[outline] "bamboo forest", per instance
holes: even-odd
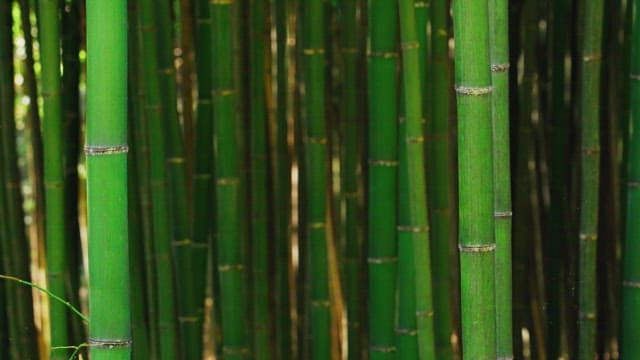
[[[640,131],[640,0],[0,0],[0,360],[213,360],[377,360],[640,359]]]

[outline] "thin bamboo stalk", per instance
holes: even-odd
[[[579,143],[581,152],[580,161],[581,166],[579,232],[579,326],[578,359],[592,359],[595,355],[596,319],[596,247],[598,218],[599,161],[600,157],[599,130],[600,104],[599,96],[600,90],[601,40],[602,36],[603,0],[585,0],[580,27],[582,35],[580,53],[581,62],[580,67],[581,84],[580,89],[580,106],[581,130]]]
[[[131,355],[131,339],[130,320],[127,207],[127,37],[127,12],[126,1],[94,0],[87,3],[87,49],[88,53],[87,72],[87,139],[85,149],[87,168],[87,186],[90,292],[89,302],[91,317],[89,336],[90,355],[92,359],[129,359]]]
[[[42,69],[42,90],[44,117],[43,124],[45,204],[45,232],[47,260],[48,289],[55,294],[66,296],[66,283],[69,279],[67,264],[69,258],[68,251],[71,247],[67,245],[65,223],[64,172],[63,126],[62,117],[61,82],[60,68],[61,64],[60,51],[60,8],[58,0],[38,2],[38,17],[40,33],[40,49]],[[50,309],[51,342],[52,348],[70,345],[68,328],[66,307],[56,302],[50,302]],[[69,355],[69,349],[51,350],[50,356],[54,359],[66,359]]]
[[[240,160],[241,154],[236,132],[238,127],[235,114],[235,105],[236,91],[233,58],[235,26],[233,2],[220,1],[211,3],[213,56],[214,61],[213,74],[213,92],[214,130],[216,135],[215,150],[216,195],[217,253],[217,264],[220,287],[220,295],[222,318],[222,352],[226,359],[242,359],[250,355],[248,324],[246,316],[245,260],[243,246],[240,213]]]
[[[512,339],[512,305],[511,234],[512,228],[510,158],[509,129],[509,103],[508,72],[509,64],[508,29],[508,3],[504,0],[489,0],[490,49],[492,84],[493,89],[492,100],[493,146],[494,206],[496,253],[495,257],[496,285],[496,349],[498,358],[513,358]]]
[[[397,262],[398,258],[396,197],[397,181],[398,155],[397,143],[398,139],[398,115],[396,70],[397,64],[397,20],[398,5],[394,0],[368,1],[368,26],[370,47],[368,57],[368,103],[369,109],[368,150],[369,155],[367,221],[368,246],[367,255],[369,277],[368,282],[368,315],[369,355],[372,360],[383,359],[392,359],[396,350],[395,327]]]
[[[454,5],[454,32],[456,40],[456,86],[458,111],[459,187],[459,239],[461,282],[462,339],[463,358],[476,359],[496,359],[495,287],[495,255],[493,189],[493,161],[491,119],[491,103],[492,93],[490,69],[488,1],[456,1]]]

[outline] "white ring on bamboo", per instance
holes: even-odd
[[[638,74],[630,73],[629,76],[630,79],[635,80],[640,80],[640,74]]]
[[[311,301],[311,305],[313,306],[320,307],[330,307],[331,304],[329,300],[314,300],[316,301]]]
[[[403,225],[399,225],[398,227],[397,225],[397,230],[403,232],[409,232],[416,233],[425,232],[429,232],[430,229],[429,226],[415,226]]]
[[[84,153],[88,156],[96,156],[103,155],[120,154],[129,152],[129,147],[127,145],[113,146],[96,146],[84,146]]]
[[[623,285],[624,287],[633,288],[640,288],[640,282],[634,281],[623,281]]]
[[[326,226],[325,222],[312,222],[307,225],[308,228],[313,229],[321,229],[326,227]]]
[[[223,265],[219,265],[217,269],[221,272],[232,271],[242,271],[244,270],[244,266],[240,264],[227,264]]]
[[[239,178],[231,177],[233,178],[219,178],[216,180],[216,184],[221,185],[236,185],[240,183],[240,182]]]
[[[367,263],[372,264],[384,264],[388,263],[397,262],[398,258],[396,257],[370,257],[368,258],[367,259]]]
[[[394,329],[397,334],[400,334],[410,336],[416,336],[417,334],[417,330],[413,329],[399,328],[395,328],[397,329]]]
[[[475,245],[459,245],[459,251],[462,252],[478,253],[481,252],[490,252],[495,251],[496,246],[495,243],[491,243],[493,244]]]
[[[597,234],[593,233],[586,234],[584,233],[580,233],[579,235],[579,239],[585,241],[596,241],[598,237]]]
[[[598,61],[602,59],[602,55],[600,54],[591,54],[583,56],[583,62],[589,62]]]
[[[387,59],[392,58],[398,57],[398,53],[397,52],[389,51],[388,52],[382,51],[370,51],[368,54],[369,57],[378,57]]]
[[[398,161],[392,160],[369,160],[369,164],[373,166],[393,167],[399,166],[398,165]]]
[[[103,347],[108,348],[127,347],[131,346],[133,340],[127,339],[118,340],[116,339],[94,339],[90,338],[88,341],[89,347]]]
[[[579,313],[579,317],[580,319],[589,320],[595,320],[596,318],[596,314],[593,312],[584,312],[580,311]]]
[[[461,95],[480,96],[487,95],[491,93],[493,89],[493,86],[481,87],[460,86],[456,86],[455,89],[456,93],[460,94]]]
[[[495,211],[494,214],[494,218],[511,218],[513,215],[512,211]]]
[[[306,55],[318,55],[326,53],[324,48],[306,48],[308,49],[303,49],[303,54]]]
[[[228,354],[249,354],[250,352],[248,348],[246,347],[235,347],[223,346],[223,353]]]
[[[510,69],[510,63],[504,63],[502,64],[492,64],[490,67],[491,72],[497,73],[498,72],[504,72]]]
[[[427,318],[435,316],[433,311],[417,311],[416,314],[417,317],[420,318]]]
[[[370,351],[377,352],[387,353],[396,352],[396,347],[394,346],[370,346]]]
[[[640,187],[640,182],[634,181],[628,181],[627,183],[627,187],[635,188]]]

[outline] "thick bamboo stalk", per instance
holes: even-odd
[[[165,158],[166,146],[163,118],[164,104],[161,99],[157,56],[158,52],[154,6],[154,2],[146,0],[141,2],[139,10],[142,45],[141,57],[144,59],[143,72],[145,100],[144,107],[147,118],[149,142],[149,181],[151,190],[153,247],[155,262],[155,276],[157,292],[157,316],[155,320],[158,328],[158,356],[162,359],[175,359],[178,355],[178,337],[176,327],[176,297],[170,240],[172,235],[169,219],[169,196],[166,183],[167,174]]]
[[[60,8],[58,0],[46,0],[38,2],[38,17],[40,33],[40,49],[42,69],[42,90],[44,117],[42,125],[43,131],[44,160],[45,208],[45,237],[46,241],[48,289],[52,292],[66,297],[67,291],[64,284],[69,280],[67,264],[69,258],[67,241],[65,221],[64,173],[63,124],[62,120],[60,39]],[[51,342],[52,348],[70,345],[68,328],[66,307],[60,303],[50,302],[50,308]],[[50,356],[54,359],[66,359],[69,355],[69,349],[52,350]]]
[[[310,324],[310,355],[312,359],[325,359],[330,357],[331,349],[330,331],[331,325],[329,288],[328,249],[327,225],[326,221],[327,181],[326,163],[327,157],[327,134],[325,120],[325,88],[324,3],[319,0],[310,0],[301,4],[302,10],[300,19],[302,44],[302,82],[304,86],[304,93],[301,97],[303,112],[302,116],[303,148],[306,175],[303,190],[305,199],[304,250],[308,254],[310,277]]]
[[[397,20],[398,5],[394,0],[368,1],[369,44],[368,83],[369,121],[368,140],[369,168],[368,177],[368,202],[367,206],[368,222],[368,246],[367,257],[369,277],[368,282],[368,317],[369,355],[372,360],[383,359],[393,359],[396,346],[394,330],[395,326],[397,260],[397,224],[396,199],[398,159],[397,140],[398,130],[397,126],[398,116],[396,69],[397,65]]]
[[[494,259],[495,255],[493,189],[493,161],[491,115],[491,104],[492,92],[490,68],[488,8],[488,1],[467,1],[463,0],[454,2],[454,33],[456,40],[456,52],[455,57],[457,104],[458,108],[459,194],[459,238],[461,285],[462,337],[463,358],[474,359],[496,359],[495,285],[495,272]]]
[[[600,79],[602,24],[603,18],[603,0],[585,0],[580,27],[582,35],[580,54],[580,98],[579,102],[581,125],[580,142],[580,162],[581,166],[580,187],[579,244],[579,320],[578,359],[591,359],[595,357],[596,318],[596,246],[598,223],[598,203],[600,146],[599,141],[600,95]]]
[[[222,318],[222,352],[226,359],[242,359],[250,356],[250,346],[247,316],[247,306],[245,278],[245,260],[242,237],[240,210],[240,176],[241,151],[236,133],[238,128],[235,112],[236,85],[234,80],[233,43],[236,26],[233,16],[233,2],[217,1],[211,3],[213,55],[214,62],[213,73],[213,92],[214,130],[216,135],[215,150],[216,195],[217,253],[217,264],[220,287],[220,295]]]
[[[453,317],[452,294],[452,247],[455,236],[455,223],[453,203],[455,183],[453,157],[451,146],[450,122],[451,114],[451,90],[452,84],[451,61],[449,55],[449,39],[450,31],[448,23],[449,13],[449,2],[445,0],[431,0],[431,63],[429,75],[433,81],[429,81],[430,91],[430,118],[427,122],[429,135],[427,143],[428,151],[427,167],[428,171],[428,198],[430,202],[429,215],[430,213],[434,304],[434,318],[436,350],[438,359],[450,359],[454,356],[451,341],[454,321]]]
[[[503,0],[489,0],[489,7],[490,47],[492,84],[493,89],[492,100],[493,146],[494,206],[496,254],[495,258],[496,284],[496,349],[498,358],[513,358],[512,339],[512,301],[511,234],[512,228],[510,158],[509,103],[508,71],[509,67],[508,24],[508,2]]]
[[[266,85],[265,81],[266,67],[265,57],[266,47],[266,23],[265,13],[267,2],[262,0],[252,0],[249,4],[249,64],[250,68],[249,79],[250,132],[249,139],[250,208],[251,217],[250,224],[251,244],[252,282],[253,348],[256,359],[273,359],[273,349],[269,337],[272,330],[269,307],[268,250],[268,239],[269,235],[268,222],[269,218],[267,188],[268,163],[267,132]]]
[[[87,137],[85,151],[87,166],[87,186],[90,292],[89,303],[91,318],[89,337],[90,355],[92,359],[129,359],[131,355],[131,339],[130,320],[127,207],[127,14],[126,1],[110,0],[92,0],[87,3],[87,96]]]
[[[627,173],[627,194],[626,225],[623,256],[622,292],[621,333],[621,356],[626,359],[640,356],[640,344],[635,340],[635,336],[640,330],[640,324],[633,320],[638,317],[634,314],[640,306],[640,265],[637,261],[637,255],[640,251],[640,224],[633,220],[638,213],[640,201],[640,157],[640,131],[638,131],[640,124],[640,76],[640,40],[640,14],[638,13],[640,1],[633,1],[633,10],[629,91],[630,91],[630,128],[628,146],[629,147]]]
[[[0,4],[0,137],[2,157],[0,172],[4,172],[0,186],[4,187],[4,193],[0,205],[5,207],[5,230],[3,242],[8,242],[10,260],[5,258],[6,265],[12,274],[21,279],[30,279],[28,243],[25,232],[23,201],[21,190],[20,175],[18,164],[18,150],[16,136],[15,100],[14,77],[15,71],[13,63],[14,53],[12,31],[13,20],[10,3]],[[23,358],[36,358],[38,352],[35,329],[33,319],[32,295],[30,289],[22,286],[15,286],[7,293],[14,299],[8,299],[8,303],[13,306],[13,310],[7,314],[10,319],[9,330],[12,337],[10,344],[11,355]]]

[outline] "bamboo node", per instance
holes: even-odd
[[[352,47],[344,47],[340,49],[343,53],[352,54],[358,54],[359,52],[358,48]]]
[[[331,304],[329,300],[313,300],[315,301],[311,301],[311,305],[317,307],[330,307]]]
[[[370,57],[378,57],[386,59],[395,58],[398,56],[398,53],[394,51],[369,51],[367,55]]]
[[[326,227],[326,226],[325,222],[312,222],[307,225],[307,227],[310,229],[321,229]]]
[[[247,347],[237,347],[223,346],[223,350],[222,350],[224,354],[228,354],[233,355],[237,354],[238,355],[247,354],[251,353]]]
[[[472,253],[485,252],[491,252],[495,251],[496,246],[493,242],[492,244],[472,245],[462,245],[462,244],[458,246],[460,252],[468,252]]]
[[[506,356],[504,357],[497,357],[497,359],[495,360],[514,360],[514,357],[512,356]]]
[[[64,185],[62,181],[48,181],[50,182],[45,182],[44,185],[45,189],[59,189],[63,188]],[[11,181],[6,183],[6,187],[9,189],[13,189],[17,188],[17,184]]]
[[[184,163],[185,161],[184,157],[171,157],[166,159],[168,163],[179,164]]]
[[[90,156],[108,155],[126,153],[130,150],[127,145],[115,146],[101,146],[85,146],[84,151],[85,155]]]
[[[397,262],[399,258],[395,257],[371,257],[367,258],[367,263],[372,264],[383,264]]]
[[[89,346],[92,347],[109,348],[130,347],[133,342],[129,339],[124,340],[110,339],[96,339],[90,338],[88,341]]]
[[[198,317],[190,316],[178,316],[178,321],[181,323],[197,323],[199,319]]]
[[[587,55],[584,55],[582,59],[583,59],[583,62],[592,62],[599,61],[602,59],[602,55],[600,54],[591,54]]]
[[[417,311],[416,314],[417,317],[420,318],[429,318],[434,316],[434,312],[432,311]]]
[[[219,178],[216,180],[216,184],[218,185],[227,186],[234,185],[238,185],[240,182],[239,178],[233,177],[229,178]]]
[[[212,96],[221,96],[219,97],[226,96],[230,96],[235,94],[235,89],[218,89],[212,91]]]
[[[481,87],[461,86],[456,86],[455,89],[456,93],[460,95],[481,96],[490,94],[492,92],[493,88],[492,86]]]
[[[159,70],[160,73],[164,75],[172,75],[174,73],[174,69],[170,67],[171,68],[164,68]]]
[[[587,155],[591,155],[598,154],[600,153],[600,147],[598,146],[594,147],[584,147],[581,149],[583,154]]]
[[[236,271],[242,271],[244,270],[244,266],[241,264],[224,264],[222,265],[218,265],[218,270],[219,272]]]
[[[582,320],[595,320],[596,318],[596,313],[594,312],[584,312],[580,311],[579,314],[579,318]]]
[[[513,212],[511,211],[495,211],[494,214],[494,218],[499,219],[507,219],[512,217],[513,216]]]
[[[633,288],[640,288],[640,282],[636,281],[623,281],[623,285],[624,287]]]
[[[579,236],[580,240],[585,241],[596,241],[598,237],[597,234],[593,233],[587,233],[589,234],[581,233]]]
[[[313,137],[307,136],[303,138],[305,143],[315,144],[319,144],[323,145],[327,143],[327,138],[325,137]]]
[[[500,72],[504,72],[510,69],[510,64],[508,63],[504,63],[502,64],[493,64],[490,66],[491,72],[497,73]]]
[[[318,55],[326,53],[324,48],[305,48],[307,49],[303,49],[303,54],[311,56],[312,55]]]
[[[409,336],[417,336],[417,330],[415,329],[399,328],[395,328],[395,332],[398,334]]]
[[[629,76],[630,79],[635,80],[640,80],[640,74],[630,73]]]
[[[187,239],[172,241],[172,246],[177,247],[184,246],[188,246],[192,244],[192,240],[187,238]]]
[[[405,141],[407,142],[405,143],[412,144],[422,143],[424,142],[424,138],[423,136],[420,136],[416,137],[407,137]]]
[[[404,43],[401,44],[401,49],[404,50],[409,50],[418,49],[420,46],[419,42],[415,41],[414,42],[410,42]]]
[[[395,346],[370,346],[370,351],[373,352],[392,353],[397,351]]]
[[[430,7],[430,4],[428,2],[422,1],[418,1],[420,2],[414,2],[414,7],[417,8],[426,8]]]
[[[392,167],[394,167],[398,166],[398,161],[392,160],[369,160],[369,164],[372,166]]]
[[[398,227],[397,225],[397,230],[403,232],[410,232],[414,233],[429,232],[430,228],[429,226],[417,226],[403,225],[399,225]]]

